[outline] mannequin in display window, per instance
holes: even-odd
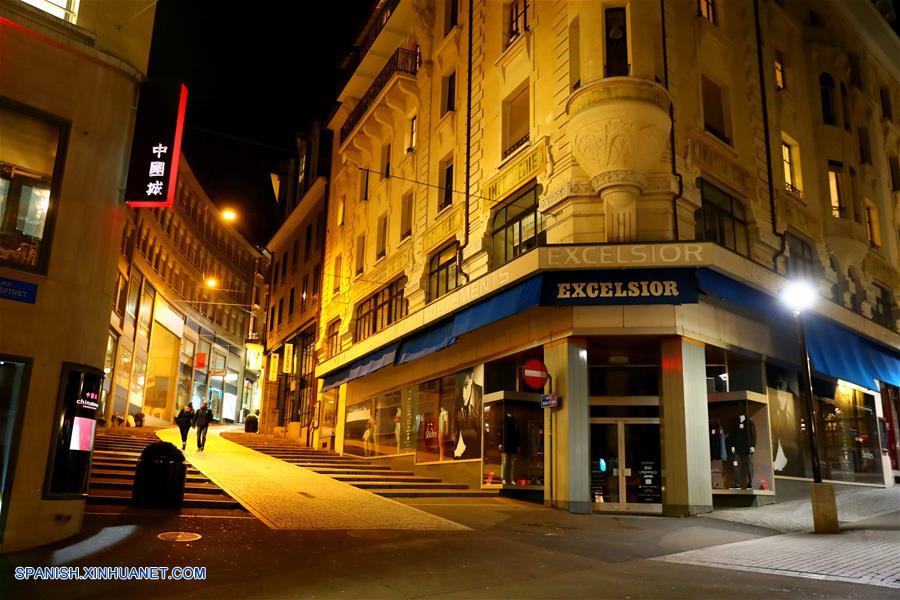
[[[394,433],[396,445],[396,450],[399,454],[400,449],[401,429],[401,409],[398,407],[396,410],[394,418]]]
[[[735,419],[731,434],[729,438],[731,451],[733,456],[734,472],[734,482],[731,489],[747,488],[745,489],[753,489],[753,466],[752,455],[755,451],[756,441],[756,429],[754,423],[742,414]]]
[[[501,454],[501,475],[503,484],[515,485],[515,468],[516,458],[519,448],[519,430],[516,422],[510,413],[506,413],[503,422],[501,438],[501,443],[499,447]]]

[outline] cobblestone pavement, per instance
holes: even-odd
[[[893,530],[857,530],[834,535],[803,533],[781,535],[709,547],[660,557],[656,559],[668,562],[825,580],[841,581],[900,589],[900,532]]]
[[[261,453],[223,438],[219,435],[222,428],[210,427],[204,451],[187,450],[191,464],[272,529],[293,530],[339,529],[347,530],[366,529],[465,530],[469,528],[454,522],[383,497]],[[164,440],[180,445],[180,437],[177,427],[158,431],[157,435]]]

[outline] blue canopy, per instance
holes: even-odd
[[[367,354],[353,362],[348,366],[326,375],[323,379],[322,392],[327,391],[350,381],[360,378],[386,366],[393,365],[399,344],[395,342]]]
[[[878,344],[826,319],[816,315],[810,315],[804,318],[804,323],[809,353],[814,369],[818,372],[851,382],[869,389],[877,389],[875,380],[900,387],[900,354],[883,345]]]
[[[451,332],[452,337],[456,337],[485,326],[540,304],[542,287],[542,276],[536,276],[486,300],[466,309],[454,316]]]
[[[457,338],[452,336],[453,319],[451,318],[443,321],[437,325],[412,335],[404,339],[397,354],[396,364],[403,364],[428,355],[443,349],[455,343]]]

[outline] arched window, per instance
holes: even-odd
[[[851,129],[851,107],[846,86],[842,81],[840,87],[840,92],[843,114],[843,123],[845,130],[850,131]]]
[[[830,125],[836,125],[836,117],[834,107],[834,94],[835,82],[831,75],[827,73],[822,73],[819,78],[821,98],[823,122]]]

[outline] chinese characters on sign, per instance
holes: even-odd
[[[182,84],[166,84],[158,82],[145,82],[142,86],[137,112],[125,198],[127,204],[134,207],[169,207],[173,205],[188,89]]]

